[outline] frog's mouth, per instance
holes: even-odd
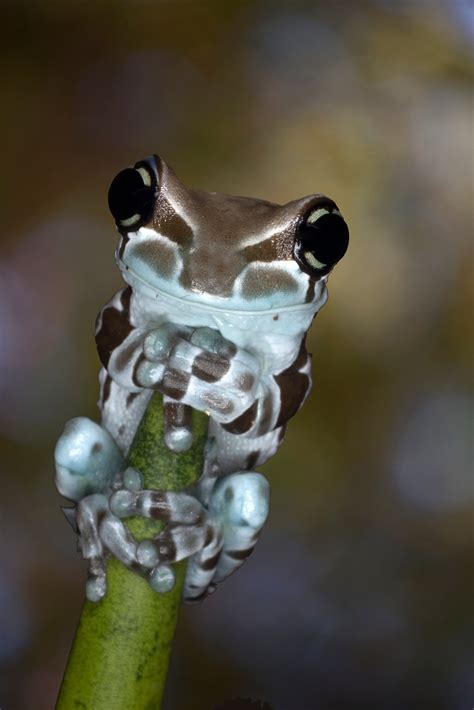
[[[286,305],[276,305],[269,308],[252,308],[250,302],[248,307],[244,308],[241,298],[238,302],[234,297],[223,297],[197,292],[195,297],[191,294],[187,293],[180,295],[175,295],[164,289],[152,284],[118,258],[117,262],[125,281],[137,291],[148,297],[156,299],[171,306],[175,309],[181,310],[192,308],[192,310],[220,315],[227,313],[245,317],[271,315],[287,313],[314,314],[326,303],[327,299],[326,279],[322,279],[318,282],[318,286],[315,290],[315,298],[309,302]]]

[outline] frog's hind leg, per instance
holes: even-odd
[[[99,601],[106,593],[106,552],[99,531],[100,522],[108,513],[108,500],[103,494],[95,494],[86,497],[78,505],[75,511],[75,520],[78,536],[78,544],[83,556],[89,563],[89,575],[86,584],[86,597],[92,601]]]
[[[185,583],[184,595],[185,601],[191,603],[199,601],[214,590],[216,585],[241,566],[252,552],[268,515],[269,505],[269,484],[263,475],[253,472],[237,472],[220,479],[214,487],[209,504],[209,515],[215,520],[222,532],[222,539],[220,547],[216,549],[212,558],[202,553],[194,556],[189,562]]]
[[[199,589],[203,586],[207,588],[215,571],[217,561],[223,542],[220,526],[209,514],[205,507],[195,497],[183,492],[169,492],[154,490],[132,490],[120,489],[114,493],[110,500],[110,509],[117,517],[141,516],[162,521],[167,526],[153,539],[148,539],[140,543],[137,548],[137,559],[140,564],[152,570],[152,578],[155,570],[190,557],[194,567],[199,560]]]
[[[99,601],[105,594],[107,586],[106,581],[106,564],[111,554],[130,570],[149,579],[151,571],[148,565],[142,564],[139,559],[139,546],[126,525],[110,511],[108,494],[97,493],[84,498],[77,504],[76,520],[79,536],[79,544],[83,557],[89,561],[89,575],[86,585],[86,597],[92,601]],[[164,571],[160,570],[161,578]],[[173,573],[167,571],[168,576]],[[158,591],[162,591],[157,584]]]
[[[111,435],[124,456],[130,447],[138,425],[142,418],[152,395],[152,391],[138,388],[128,390],[114,382],[106,370],[102,368],[99,374],[100,393],[98,402],[98,406],[101,413],[101,424]]]
[[[78,543],[84,558],[89,561],[89,577],[86,587],[87,597],[94,601],[101,599],[106,592],[106,575],[105,570],[107,558],[112,553],[129,568],[140,573],[148,573],[147,569],[140,567],[136,557],[136,543],[122,522],[112,514],[109,508],[109,498],[113,487],[120,484],[124,464],[122,454],[109,432],[98,424],[84,417],[78,417],[68,422],[57,443],[55,452],[56,472],[56,484],[60,493],[74,503],[73,507],[63,508],[66,517],[78,534]]]
[[[78,417],[67,422],[63,432],[59,438],[55,450],[56,478],[56,485],[60,493],[69,500],[77,502],[89,494],[102,492],[110,485],[116,473],[123,469],[123,457],[112,436],[100,425],[85,417]]]

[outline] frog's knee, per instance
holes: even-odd
[[[67,423],[63,432],[58,440],[55,451],[56,473],[56,485],[60,493],[71,500],[77,501],[82,499],[85,495],[103,490],[111,480],[114,474],[123,468],[123,457],[111,435],[102,427],[88,418],[80,417],[71,420]]]
[[[250,527],[258,530],[264,525],[269,511],[270,489],[269,483],[263,475],[253,472],[242,472],[226,476],[217,483],[212,495],[210,506],[210,512],[229,524]]]

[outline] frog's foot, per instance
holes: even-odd
[[[187,602],[201,601],[220,582],[240,566],[252,552],[268,513],[269,497],[269,486],[265,478],[257,473],[242,472],[220,478],[213,489],[207,510],[195,496],[182,492],[166,492],[155,490],[143,490],[141,476],[136,470],[129,468],[116,478],[107,492],[90,494],[79,501],[75,509],[75,519],[79,536],[79,545],[83,555],[89,562],[89,576],[86,587],[87,597],[92,601],[99,601],[106,592],[106,563],[111,554],[130,570],[146,578],[155,591],[165,592],[173,587],[175,578],[171,564],[189,557],[184,596]],[[155,538],[137,542],[122,519],[130,516],[141,516],[163,522],[166,526]]]
[[[268,482],[263,475],[255,472],[238,472],[219,479],[212,492],[209,507],[209,515],[222,534],[221,547],[211,559],[204,551],[195,554],[188,563],[184,591],[184,600],[189,603],[199,602],[215,590],[216,585],[221,582],[241,566],[252,552],[268,515],[270,490]]]
[[[76,506],[75,517],[79,538],[79,546],[85,559],[89,560],[89,576],[86,586],[86,596],[92,601],[99,601],[106,592],[106,565],[109,557],[113,556],[130,570],[146,578],[156,592],[167,592],[174,586],[175,574],[169,564],[199,552],[212,556],[221,545],[221,540],[206,511],[196,499],[186,494],[175,494],[141,490],[142,482],[141,475],[129,467],[122,475],[123,488],[117,477],[112,487],[108,492],[91,494],[80,501]],[[130,515],[141,515],[167,523],[166,527],[155,539],[138,542],[121,519]]]
[[[79,546],[85,559],[89,561],[89,575],[86,585],[86,596],[91,601],[97,602],[105,595],[107,587],[106,574],[107,559],[112,555],[128,568],[136,573],[148,578],[151,585],[157,591],[164,592],[169,590],[174,584],[174,573],[168,566],[163,565],[152,570],[146,565],[141,564],[138,554],[138,544],[126,526],[109,509],[109,497],[104,494],[91,494],[78,503],[76,513],[76,519],[79,536]]]
[[[168,566],[183,559],[198,557],[207,587],[211,582],[216,567],[216,563],[224,540],[218,522],[213,520],[206,509],[195,497],[183,492],[167,492],[156,490],[132,490],[128,487],[115,491],[109,502],[110,510],[117,519],[127,518],[131,516],[141,516],[163,522],[167,525],[155,538],[142,541],[136,545],[136,561],[142,570],[146,570],[151,586],[158,591],[168,591],[159,587],[156,582],[164,568],[172,569]],[[138,570],[125,562],[134,572]],[[129,476],[133,469],[128,469]]]
[[[168,324],[150,332],[144,340],[142,357],[135,368],[135,381],[141,387],[158,389],[172,399],[199,410],[208,412],[213,418],[222,423],[232,422],[254,404],[261,366],[253,355],[224,338],[218,331],[205,327],[186,330]]]
[[[268,514],[269,504],[269,484],[261,474],[250,472],[239,472],[219,479],[214,487],[207,510],[195,497],[183,492],[176,493],[153,490],[117,490],[110,499],[110,509],[116,516],[121,518],[138,515],[153,519],[158,519],[168,525],[155,539],[142,541],[137,548],[137,560],[140,565],[156,572],[163,565],[168,565],[189,557],[184,592],[185,601],[192,603],[200,601],[213,591],[217,585],[244,563],[253,550]]]

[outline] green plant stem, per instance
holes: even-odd
[[[107,571],[107,594],[98,604],[85,600],[55,710],[160,710],[164,690],[185,572],[185,561],[175,565],[176,581],[174,588],[166,594],[159,594],[151,589],[146,580],[134,574],[115,559],[110,559]],[[165,490],[180,490],[196,481],[201,473],[204,447],[207,435],[207,415],[193,411],[193,447],[180,455],[172,452],[165,446],[163,433],[164,427],[162,397],[155,393],[139,426],[126,463],[142,472],[146,487]],[[131,531],[138,540],[154,536],[161,529],[158,522],[136,517],[127,521]]]

